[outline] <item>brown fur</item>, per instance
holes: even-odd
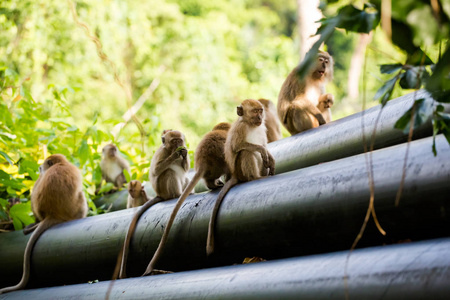
[[[264,123],[264,106],[258,101],[251,99],[246,99],[241,105],[237,107],[238,120],[234,122],[227,136],[225,144],[225,159],[230,170],[231,174],[231,178],[224,186],[219,194],[214,207],[209,224],[207,243],[207,255],[214,253],[214,237],[215,221],[220,204],[227,193],[233,186],[240,182],[245,182],[261,178],[265,176],[274,174],[275,163],[274,159],[267,149],[267,140],[266,129]]]
[[[159,202],[179,197],[188,184],[188,180],[186,174],[189,168],[189,159],[184,136],[180,131],[164,130],[162,137],[162,144],[155,153],[152,159],[149,174],[149,178],[156,193],[156,197],[142,205],[133,217],[126,235],[124,243],[118,257],[116,267],[114,272],[113,279],[126,277],[126,267],[127,259],[131,238],[136,228],[139,219],[145,211],[155,204]]]
[[[146,202],[148,201],[148,198],[143,186],[140,181],[136,180],[131,180],[127,187],[129,194],[128,193],[127,204],[127,209],[136,207],[141,206]]]
[[[282,123],[291,134],[293,135],[312,128],[322,125],[331,121],[331,113],[330,108],[334,102],[334,95],[325,93],[325,86],[333,77],[333,66],[334,62],[331,56],[326,52],[319,52],[316,65],[308,76],[302,82],[298,78],[298,74],[299,66],[296,67],[288,76],[283,84],[279,94],[278,103],[278,115]]]
[[[24,288],[28,281],[30,274],[31,256],[33,247],[38,239],[47,229],[56,224],[68,221],[86,217],[88,209],[85,197],[82,188],[82,178],[79,170],[66,159],[64,155],[58,154],[49,156],[40,167],[40,175],[34,186],[31,196],[31,208],[39,224],[27,243],[24,256],[23,275],[20,283],[15,286],[5,288],[0,290],[0,294]]]
[[[129,163],[118,153],[118,149],[116,145],[112,144],[107,144],[102,150],[102,154],[103,156],[100,165],[102,173],[102,178],[107,182],[113,183],[115,187],[120,188],[124,185],[127,181],[123,172],[124,169],[128,171],[129,175],[131,173]]]
[[[212,131],[207,133],[200,142],[196,149],[195,156],[195,167],[196,173],[189,184],[183,192],[176,204],[173,210],[157,250],[149,264],[146,271],[143,275],[151,274],[154,270],[154,268],[161,255],[166,243],[171,227],[180,208],[189,194],[193,191],[195,186],[201,178],[203,178],[208,188],[213,189],[223,186],[220,177],[224,174],[228,180],[230,174],[225,160],[224,147],[228,131],[231,127],[229,123],[220,123],[214,127]]]
[[[264,105],[265,115],[265,125],[267,129],[267,135],[268,143],[281,139],[282,137],[279,118],[278,119],[277,111],[275,106],[270,100],[264,99],[258,99],[258,101],[262,103]]]

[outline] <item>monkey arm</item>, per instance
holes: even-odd
[[[269,168],[269,176],[274,175],[275,173],[275,160],[274,158],[269,151],[267,151],[268,157],[268,165],[263,167]]]
[[[156,176],[160,176],[164,171],[168,169],[171,164],[176,160],[180,158],[181,156],[178,152],[174,151],[173,153],[166,158],[158,161],[153,172],[153,175]]]
[[[268,151],[267,150],[264,146],[259,145],[246,142],[243,142],[238,145],[240,146],[235,148],[237,149],[234,149],[235,153],[239,153],[241,151],[246,150],[260,153],[262,157],[264,165],[268,165],[269,163]]]
[[[121,157],[117,157],[117,162],[121,168],[127,170],[129,174],[131,174],[130,172],[130,168],[129,164],[125,159]]]

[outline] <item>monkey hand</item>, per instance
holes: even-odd
[[[185,147],[178,147],[176,150],[176,151],[180,157],[181,156],[184,159],[186,159],[188,151],[187,150]]]
[[[324,108],[322,109],[331,108],[333,106],[334,102],[334,95],[328,93],[321,96],[319,101],[320,103],[318,104]]]

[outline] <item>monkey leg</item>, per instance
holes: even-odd
[[[156,188],[156,192],[158,196],[164,199],[171,199],[176,198],[180,196],[183,190],[183,182],[181,182],[176,173],[176,172],[171,169],[167,169],[166,171],[161,174],[158,178]]]
[[[294,101],[291,106],[288,110],[285,125],[291,135],[299,133],[309,129],[317,127],[326,123],[326,121],[323,116],[319,109],[313,105],[307,100],[302,100]]]
[[[127,183],[127,181],[123,172],[117,176],[115,180],[114,185],[119,188],[122,188],[125,183]]]
[[[261,171],[263,168],[262,159],[260,155],[256,155],[253,151],[242,150],[236,155],[235,170],[236,177],[239,181],[244,182],[249,181],[257,179],[261,177]]]

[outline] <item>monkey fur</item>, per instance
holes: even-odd
[[[317,56],[316,64],[310,73],[303,80],[299,80],[298,75],[299,66],[296,67],[288,76],[283,84],[279,94],[277,112],[282,123],[290,133],[292,135],[320,126],[331,121],[331,112],[330,108],[334,102],[334,95],[325,93],[325,86],[333,77],[333,58],[326,52],[320,51]]]
[[[81,174],[77,167],[67,161],[64,155],[59,154],[55,154],[48,157],[40,167],[40,175],[34,186],[31,196],[31,208],[38,222],[35,229],[28,242],[25,251],[24,258],[22,279],[17,285],[1,289],[0,294],[21,289],[27,285],[30,275],[31,257],[32,251],[35,244],[41,235],[48,229],[56,224],[77,219],[86,217],[88,210],[87,204],[83,190]]]
[[[273,175],[275,171],[275,160],[266,148],[267,144],[267,139],[266,128],[264,124],[265,115],[264,110],[264,106],[258,101],[252,99],[248,99],[243,101],[241,105],[237,107],[238,120],[234,122],[227,136],[224,151],[227,164],[231,174],[231,178],[225,184],[219,194],[212,213],[209,224],[206,251],[209,256],[214,252],[214,233],[217,214],[221,203],[228,191],[237,183],[255,180],[269,175]]]
[[[173,210],[158,247],[144,274],[145,275],[151,274],[154,270],[154,268],[162,253],[166,243],[171,227],[176,217],[178,211],[181,207],[187,197],[194,189],[199,180],[203,178],[208,188],[212,190],[224,186],[220,179],[221,175],[225,175],[226,179],[229,179],[230,173],[227,164],[225,160],[224,149],[227,134],[231,126],[229,123],[222,122],[218,124],[209,132],[203,137],[196,149],[195,154],[195,166],[194,166],[196,173],[178,200]]]

